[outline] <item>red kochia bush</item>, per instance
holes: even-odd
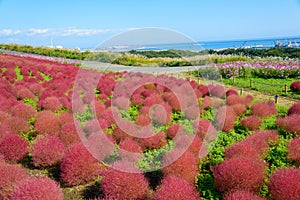
[[[290,160],[294,160],[295,161],[299,164],[300,164],[300,138],[295,138],[293,139],[289,142],[287,147],[288,153],[288,157]]]
[[[300,92],[300,81],[295,81],[297,82],[293,82],[290,86],[290,89],[294,92]]]
[[[282,117],[278,117],[276,121],[276,124],[287,131],[287,132],[292,133],[298,135],[300,135],[300,115],[290,115],[283,118]]]
[[[259,129],[259,128],[262,123],[261,119],[256,116],[252,115],[254,116],[250,116],[245,118],[241,120],[241,125],[245,128],[250,130],[251,131]]]
[[[167,136],[171,139],[173,139],[176,135],[178,132],[181,127],[182,129],[181,125],[177,124],[174,124],[170,126],[167,131]]]
[[[257,158],[259,157],[259,153],[251,143],[245,141],[241,141],[236,143],[235,143],[229,147],[228,146],[225,150],[225,158],[228,159],[236,157],[244,156],[245,157]]]
[[[65,148],[63,143],[58,139],[54,136],[47,136],[38,139],[34,142],[31,151],[32,155],[33,163],[36,167],[45,167],[54,165],[59,163],[62,159],[64,155]]]
[[[215,178],[214,183],[215,186],[219,191],[224,192],[229,190],[238,189],[253,191],[254,192],[258,192],[263,184],[265,172],[265,166],[263,161],[254,160],[253,158],[241,157],[237,157],[225,161],[215,166],[212,170]]]
[[[151,199],[154,200],[186,200],[184,199],[191,200],[201,200],[200,195],[192,184],[178,177],[172,176],[166,176],[162,181],[162,183],[156,191]]]
[[[30,130],[30,126],[26,120],[22,118],[14,116],[8,118],[2,123],[12,132],[18,134],[25,133],[29,131]]]
[[[149,116],[147,115],[137,115],[135,120],[137,125],[142,126],[146,126],[150,124],[151,120]]]
[[[34,99],[36,98],[34,94],[28,89],[24,87],[24,88],[21,89],[17,91],[16,96],[17,99]]]
[[[220,98],[224,98],[226,94],[226,90],[224,86],[220,85],[209,85],[210,93],[212,96]]]
[[[236,115],[240,116],[240,115],[244,114],[247,110],[246,106],[243,104],[234,104],[236,105],[232,105],[231,108],[235,111]]]
[[[59,133],[59,139],[63,142],[66,147],[68,147],[72,145],[80,142],[81,140],[77,132],[74,122],[70,122],[63,125],[60,132]]]
[[[196,158],[202,158],[206,156],[207,154],[207,149],[205,143],[203,143],[202,139],[197,135],[181,135],[180,137],[175,139],[176,148],[182,148],[180,149],[186,150],[193,154],[195,157]]]
[[[143,138],[137,138],[138,142],[143,149],[147,148],[150,149],[160,148],[166,146],[167,144],[167,142],[165,134],[163,132],[159,132],[161,133],[158,133],[149,137]]]
[[[4,122],[9,116],[9,114],[5,112],[0,110],[0,124]]]
[[[143,150],[138,143],[131,139],[126,139],[122,141],[121,140],[119,147],[120,145],[120,149],[119,153],[122,160],[131,161],[136,161],[141,157],[138,155],[132,155],[129,153],[139,153],[139,154],[143,153]],[[126,153],[127,151],[128,153],[128,154]]]
[[[202,94],[204,96],[208,96],[209,94],[209,90],[207,86],[203,85],[199,85],[198,90],[199,88],[199,90]]]
[[[255,131],[252,135],[247,136],[244,140],[244,141],[249,143],[258,151],[260,155],[263,155],[267,153],[269,148],[270,143],[277,143],[279,140],[279,135],[278,131],[274,130],[257,130],[259,131]]]
[[[295,114],[300,115],[300,102],[296,103],[290,107],[290,109],[288,111],[288,115],[292,115]]]
[[[60,129],[60,119],[56,114],[51,111],[42,111],[38,113],[36,119],[34,126],[35,130],[38,134],[47,135],[58,135],[58,133]]]
[[[250,106],[254,99],[255,98],[251,95],[247,95],[243,97],[242,98],[245,106],[248,107]]]
[[[224,200],[267,200],[266,198],[258,196],[255,194],[251,192],[243,190],[235,190],[230,192],[225,195]]]
[[[103,167],[99,165],[98,160],[93,157],[83,145],[84,144],[75,144],[68,149],[65,154],[61,164],[61,176],[63,181],[68,185],[75,185],[87,182],[95,178],[101,174],[103,170]]]
[[[9,195],[12,191],[14,188],[15,184],[27,178],[28,177],[24,168],[23,168],[18,165],[14,165],[0,164],[0,199],[4,199],[9,196]]]
[[[163,158],[162,165],[167,167],[162,168],[162,172],[166,175],[172,175],[183,178],[184,179],[191,183],[195,183],[195,177],[197,176],[198,172],[198,161],[199,163],[198,157],[196,157],[191,153],[188,151],[184,152],[183,150],[175,149],[166,154]],[[180,156],[178,155],[183,154]]]
[[[269,117],[269,116],[277,114],[278,112],[273,101],[268,101],[270,102],[257,102],[253,104],[252,109],[252,114],[256,115],[260,117]]]
[[[238,95],[238,92],[237,91],[233,89],[230,89],[226,91],[226,95],[227,97],[231,95]]]
[[[227,96],[226,100],[226,104],[232,106],[230,105],[240,104],[244,104],[244,102],[243,98],[237,95],[230,95],[228,96]]]
[[[105,173],[103,178],[101,182],[101,187],[105,193],[106,199],[118,199],[122,200],[143,199],[147,199],[149,195],[149,184],[148,182],[142,173],[142,172],[137,169],[135,171],[138,173],[133,173],[120,171],[112,168]],[[125,166],[125,168],[122,167],[123,170],[127,170],[125,169],[129,166]],[[118,163],[118,165],[123,165],[122,163]]]
[[[49,97],[48,97],[42,101],[42,108],[46,110],[50,110],[54,112],[59,110],[62,109],[63,105],[62,104],[57,97],[53,96]]]
[[[26,140],[15,134],[8,134],[4,136],[0,142],[0,152],[4,157],[7,162],[12,163],[16,163],[26,157],[26,156],[28,152],[28,148],[29,144]]]
[[[212,123],[209,121],[205,119],[199,118],[201,119],[196,120],[193,125],[193,128],[198,136],[203,139],[209,141],[215,139],[216,135],[216,130]]]
[[[225,132],[229,132],[230,131],[234,128],[236,117],[237,117],[236,114],[233,109],[229,106],[224,106],[220,108],[219,107],[216,117],[217,124],[219,129]]]
[[[270,181],[268,186],[269,190],[270,193],[275,200],[299,200],[300,198],[300,169],[288,168],[283,168],[274,172],[271,176],[269,180]]]
[[[29,178],[17,184],[14,190],[9,198],[11,200],[17,199],[28,200],[37,199],[58,200],[63,200],[63,194],[59,186],[55,181],[45,177],[40,177],[38,178]]]
[[[32,107],[28,105],[21,103],[19,104],[18,104],[13,107],[12,107],[11,111],[13,115],[24,119],[27,120],[28,120],[34,117],[36,113],[35,109]]]

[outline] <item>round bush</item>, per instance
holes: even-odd
[[[42,111],[38,113],[37,114],[36,120],[34,126],[35,130],[38,134],[47,135],[58,135],[59,133],[60,128],[61,124],[60,123],[60,119],[56,114],[51,111]]]
[[[174,124],[170,126],[169,127],[167,131],[167,134],[168,138],[173,139],[175,137],[179,130],[180,129],[182,128],[181,125],[177,124]]]
[[[237,104],[244,104],[244,102],[243,98],[237,95],[231,95],[227,96],[226,100],[226,104],[230,106]]]
[[[288,115],[292,115],[295,114],[300,115],[300,102],[293,104],[288,111]]]
[[[63,181],[68,185],[73,186],[71,185],[76,185],[87,182],[95,178],[100,175],[103,171],[103,167],[99,164],[98,160],[93,157],[82,144],[75,144],[68,149],[65,154],[60,166],[61,166],[61,176]]]
[[[130,153],[137,153],[142,154],[143,152],[143,150],[138,143],[131,139],[126,139],[122,141],[121,140],[120,145],[119,143],[120,149],[119,153],[122,160],[131,161],[136,161],[142,156],[138,155],[131,155]],[[128,153],[126,153],[127,151]]]
[[[24,168],[22,168],[18,165],[13,165],[1,164],[0,162],[0,199],[4,199],[8,197],[13,190],[16,183],[22,181],[28,177]]]
[[[288,154],[288,158],[291,160],[296,161],[299,165],[300,163],[300,138],[295,138],[293,139],[289,142],[287,146]]]
[[[167,153],[163,158],[162,162],[163,166],[165,166],[162,170],[165,176],[166,175],[172,175],[180,177],[191,183],[195,183],[195,177],[197,176],[198,172],[198,164],[199,160],[197,156],[196,158],[191,152],[187,151],[182,154],[182,152],[178,148]],[[182,156],[178,157],[178,154],[179,156],[181,152]],[[170,161],[174,161],[173,163]]]
[[[234,104],[236,105],[232,105],[231,107],[235,112],[237,116],[239,116],[245,113],[247,110],[246,106],[243,104]]]
[[[224,200],[266,200],[268,199],[255,195],[257,194],[252,193],[248,191],[242,190],[235,190],[230,192],[225,195]]]
[[[231,95],[238,95],[238,92],[237,91],[233,89],[230,89],[226,91],[226,97],[230,96]]]
[[[47,137],[42,137],[37,139],[33,144],[31,150],[33,162],[34,166],[39,167],[45,167],[54,165],[60,163],[64,155],[65,149],[64,144],[58,139],[54,136],[45,136]]]
[[[193,128],[198,136],[203,139],[209,141],[214,140],[216,136],[216,130],[212,123],[209,121],[205,119],[199,118],[201,119],[196,120],[193,125]]]
[[[270,143],[278,143],[279,139],[279,135],[278,131],[274,130],[259,130],[257,131],[256,131],[252,134],[248,136],[244,139],[244,141],[250,144],[257,150],[259,154],[263,156],[268,153],[269,147],[270,147]]]
[[[59,110],[62,109],[63,105],[62,104],[57,97],[53,96],[49,97],[48,97],[42,101],[42,108],[46,110],[49,110],[54,112]]]
[[[4,136],[0,142],[0,154],[2,154],[7,162],[10,163],[16,163],[26,157],[28,153],[28,149],[29,145],[28,141],[15,134],[8,134]]]
[[[63,142],[66,147],[69,147],[73,145],[74,144],[82,142],[77,132],[76,127],[74,123],[74,122],[64,124],[61,128],[61,131],[59,133],[59,139]]]
[[[143,149],[152,149],[159,148],[163,147],[167,145],[167,142],[165,133],[161,132],[146,138],[137,138],[138,142]]]
[[[12,132],[18,134],[26,133],[30,130],[30,126],[26,120],[22,118],[14,116],[8,118],[2,123]]]
[[[224,86],[220,85],[209,85],[210,93],[212,96],[220,98],[224,98],[226,94],[226,90]]]
[[[5,112],[0,110],[0,124],[4,122],[9,116],[9,114]]]
[[[253,104],[252,109],[252,114],[261,117],[268,117],[277,114],[278,112],[273,101],[269,101],[271,102],[257,102]]]
[[[154,200],[182,200],[186,199],[191,200],[200,200],[200,194],[198,193],[193,185],[185,180],[178,177],[172,176],[166,176],[162,181],[162,183],[156,191],[151,199]]]
[[[215,118],[217,122],[218,128],[223,131],[225,132],[229,132],[230,131],[234,128],[236,117],[237,117],[235,111],[229,106],[224,106],[220,108],[219,108]]]
[[[54,181],[48,178],[42,177],[38,177],[40,178],[29,178],[23,181],[18,183],[9,198],[11,200],[21,199],[24,200],[40,199],[55,200],[63,200],[63,194],[58,184]]]
[[[182,148],[180,149],[186,150],[193,154],[195,157],[196,158],[201,158],[205,157],[207,153],[207,149],[205,144],[202,140],[198,135],[184,135],[176,139],[175,142],[177,148]]]
[[[300,81],[296,81],[296,82],[291,83],[290,88],[293,92],[300,92]]]
[[[119,171],[115,169],[110,169],[105,173],[103,178],[101,182],[101,187],[105,193],[106,199],[118,199],[123,200],[142,199],[146,199],[149,195],[149,184],[145,177],[144,176],[141,171],[137,171],[137,173],[132,173]],[[118,163],[118,167],[122,167],[119,165],[126,165],[126,163]],[[124,166],[125,167],[121,169],[125,169],[129,166]]]
[[[238,157],[226,160],[219,164],[215,166],[212,170],[215,178],[214,183],[215,186],[219,191],[224,192],[229,190],[238,189],[247,190],[255,192],[259,191],[264,181],[265,171],[265,166],[263,161],[254,160],[253,158],[243,157]]]
[[[276,124],[287,131],[288,132],[296,135],[300,135],[300,115],[288,115],[290,116],[282,117],[278,117],[276,121]]]
[[[253,115],[254,116],[250,116],[245,118],[240,121],[242,126],[245,128],[251,130],[249,131],[258,130],[260,126],[262,123],[261,119]]]
[[[268,186],[269,190],[270,193],[275,200],[281,200],[285,199],[292,200],[299,200],[300,198],[300,169],[288,168],[283,168],[276,171],[270,176],[269,181],[270,181]]]
[[[254,146],[250,143],[246,141],[241,141],[236,143],[235,143],[225,149],[225,158],[229,159],[231,158],[243,156],[244,157],[254,158],[258,158],[259,157],[259,153]]]
[[[35,109],[32,107],[28,105],[21,103],[19,104],[18,104],[13,107],[12,107],[11,111],[13,115],[24,119],[27,120],[28,120],[34,117],[36,113]]]

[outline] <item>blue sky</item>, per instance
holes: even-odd
[[[50,44],[50,35],[55,45],[60,45],[68,47],[92,47],[116,34],[137,28],[152,27],[171,29],[182,33],[198,41],[217,40],[224,40],[273,37],[292,36],[300,36],[300,0],[104,0],[53,0],[49,1],[27,0],[0,0],[0,43],[15,43],[46,46]]]

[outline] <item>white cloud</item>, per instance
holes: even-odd
[[[0,35],[9,36],[20,34],[22,32],[19,30],[5,29],[1,30],[0,31]]]
[[[69,29],[63,30],[59,33],[58,31],[58,35],[65,36],[69,36],[73,35],[80,36],[88,36],[101,34],[110,32],[110,30],[102,29],[83,29],[71,28]]]
[[[46,28],[42,29],[38,28],[32,28],[28,29],[21,30],[5,29],[0,30],[0,35],[9,36],[21,35],[26,36],[53,36],[64,37],[73,36],[84,37],[97,35],[111,33],[109,34],[114,34],[119,33],[124,31],[125,30],[111,29],[88,29],[72,28],[58,29]],[[131,29],[126,29],[129,30]]]
[[[28,33],[26,34],[30,36],[37,35],[44,35],[48,33],[49,33],[49,29],[37,29],[34,28],[30,29],[26,31]]]

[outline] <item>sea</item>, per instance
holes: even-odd
[[[158,44],[136,45],[129,45],[115,46],[96,49],[99,50],[118,51],[141,50],[169,50],[173,49],[180,50],[188,50],[195,51],[212,49],[213,50],[221,50],[231,48],[249,48],[266,49],[274,47],[279,44],[283,47],[287,47],[287,46],[296,48],[300,48],[300,36],[298,37],[272,38],[254,39],[233,40],[215,41],[202,41],[187,43]]]

